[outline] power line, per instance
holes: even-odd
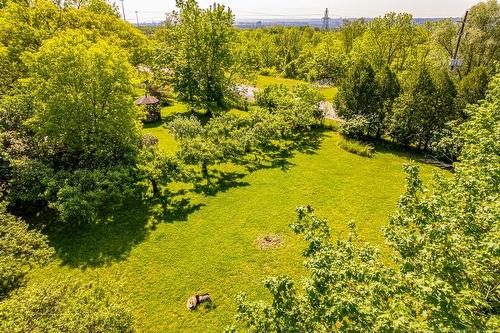
[[[124,0],[120,0],[121,2],[123,17],[122,16],[123,20],[126,20],[125,12],[124,7]]]
[[[458,34],[458,37],[455,49],[453,54],[453,58],[451,59],[450,68],[452,72],[456,67],[458,67],[462,65],[462,61],[458,59],[457,59],[461,40],[464,30],[468,14],[468,11],[466,11]]]

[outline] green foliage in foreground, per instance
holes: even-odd
[[[464,145],[460,161],[455,167],[456,173],[449,179],[437,179],[433,193],[423,186],[415,165],[406,165],[407,189],[399,202],[398,211],[390,217],[385,233],[386,242],[394,251],[395,268],[382,262],[376,249],[359,241],[352,232],[347,240],[331,241],[330,230],[326,220],[317,218],[311,208],[298,208],[298,220],[290,226],[293,231],[304,236],[309,245],[304,252],[305,265],[312,275],[303,283],[304,292],[300,292],[289,277],[268,278],[265,285],[273,297],[272,303],[251,303],[244,296],[240,297],[237,320],[247,332],[325,332],[340,331],[363,332],[413,331],[420,332],[493,331],[500,325],[497,311],[500,305],[499,277],[500,273],[500,232],[498,223],[500,215],[500,115],[498,111],[500,100],[500,76],[496,76],[485,101],[475,107],[471,120],[465,123],[461,131]]]
[[[339,143],[339,147],[347,151],[361,156],[368,157],[372,157],[374,154],[374,147],[368,144],[365,144],[355,140],[342,138],[340,142]]]
[[[47,237],[35,230],[29,230],[28,225],[20,219],[6,212],[4,204],[0,203],[0,299],[9,291],[20,284],[27,273],[33,268],[48,262],[54,253],[53,249],[48,246]]]
[[[0,304],[0,331],[14,333],[104,333],[128,333],[135,332],[131,315],[125,310],[110,299],[102,288],[98,285],[75,283],[57,280],[40,285],[31,285],[18,291],[11,297]]]

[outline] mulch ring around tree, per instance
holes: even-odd
[[[267,235],[257,238],[256,243],[259,249],[263,250],[274,249],[283,245],[284,243],[283,237],[279,235]]]

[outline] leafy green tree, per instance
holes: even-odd
[[[8,169],[5,175],[6,181],[6,198],[11,205],[28,212],[34,212],[32,208],[40,208],[47,198],[45,196],[46,184],[53,180],[55,173],[53,169],[41,161],[36,159],[32,159],[28,157],[20,157],[22,158],[10,159],[8,162]]]
[[[209,166],[237,160],[248,152],[249,138],[247,132],[249,128],[248,121],[239,117],[228,114],[223,114],[210,119],[208,123],[202,126],[196,118],[179,117],[173,120],[169,125],[169,127],[175,137],[180,141],[181,147],[179,156],[186,164],[195,165],[200,165],[203,177],[210,183],[209,170]]]
[[[249,152],[253,152],[257,160],[257,154],[262,151],[268,150],[272,145],[273,140],[277,140],[281,139],[281,131],[285,124],[282,117],[275,113],[270,112],[267,108],[256,107],[249,109],[249,115],[251,120],[250,124],[251,128],[248,132],[248,144],[250,148]]]
[[[23,53],[36,51],[46,39],[50,39],[62,31],[80,29],[82,34],[92,41],[99,39],[107,39],[108,42],[127,50],[125,58],[134,64],[138,64],[145,61],[148,55],[149,46],[147,38],[130,24],[125,22],[116,15],[116,9],[103,0],[78,1],[74,2],[68,1],[64,5],[48,0],[37,0],[35,1],[9,1],[7,6],[0,13],[0,63],[2,67],[0,71],[0,82],[5,84],[0,88],[0,92],[14,88],[17,80],[28,76],[28,68],[22,60]]]
[[[277,61],[279,61],[278,66],[282,71],[282,75],[290,78],[297,77],[299,66],[297,61],[302,50],[306,43],[307,38],[306,34],[311,32],[298,28],[284,28],[281,33],[272,35],[272,40],[277,50]]]
[[[369,132],[370,124],[366,117],[357,115],[349,119],[342,121],[339,126],[339,133],[348,138],[359,139],[363,139],[363,137],[367,136]]]
[[[321,95],[317,90],[306,84],[299,84],[292,91],[283,85],[277,86],[270,86],[265,88],[256,94],[256,102],[258,106],[268,109],[270,112],[276,115],[276,120],[280,125],[280,131],[283,136],[323,123],[323,112],[319,104],[323,99]]]
[[[39,285],[31,284],[19,290],[8,299],[0,303],[0,331],[16,333],[28,332],[37,333],[47,332],[60,333],[129,333],[135,331],[133,320],[129,312],[115,301],[111,299],[101,286],[90,283],[78,283],[56,280]]]
[[[133,169],[127,165],[120,165],[116,166],[109,166],[105,168],[77,169],[73,171],[60,171],[50,178],[47,177],[44,182],[45,190],[42,197],[48,201],[48,207],[53,209],[58,213],[60,220],[66,223],[73,224],[80,224],[96,222],[101,218],[105,217],[122,207],[125,200],[133,196],[136,189],[134,185],[136,176]]]
[[[315,55],[314,49],[323,41],[326,48],[331,40],[328,36],[310,27],[285,27],[278,26],[274,27],[268,27],[261,29],[255,29],[238,31],[239,43],[243,45],[243,49],[249,51],[246,53],[252,60],[246,58],[251,64],[250,68],[254,70],[260,70],[261,75],[289,77],[290,78],[308,78],[310,70],[314,70],[309,68],[304,68],[305,62],[307,62],[313,67],[314,63],[311,58]],[[321,61],[325,62],[332,66],[336,66],[326,55],[326,50],[321,56]],[[321,67],[316,67],[314,69],[321,70]]]
[[[8,196],[8,201],[12,203],[16,203],[18,199],[27,199],[29,196],[33,202],[37,200],[40,193],[41,181],[44,177],[45,171],[50,172],[45,166],[31,160],[31,158],[37,155],[38,148],[33,137],[33,134],[26,125],[26,121],[33,116],[33,104],[31,98],[27,95],[19,94],[14,96],[4,97],[0,106],[0,186],[1,192],[0,197],[5,200]]]
[[[204,138],[206,134],[203,127],[197,118],[193,117],[178,117],[169,123],[169,128],[174,136],[181,144],[181,149],[179,153],[180,158],[187,164],[194,165],[200,164],[203,176],[208,182],[209,180],[208,166],[214,163],[222,157],[221,148]]]
[[[159,198],[162,193],[162,188],[175,181],[183,179],[183,172],[181,163],[173,156],[166,155],[155,146],[150,146],[148,147],[144,147],[141,151],[140,158],[137,166],[139,173],[140,184],[145,188],[145,196],[155,199]]]
[[[464,110],[468,104],[474,104],[484,98],[487,90],[488,84],[490,78],[486,68],[481,66],[475,68],[466,75],[459,81],[457,85],[456,108],[459,110]]]
[[[125,61],[126,57],[123,51],[103,40],[93,44],[78,32],[74,31],[62,34],[44,43],[36,53],[27,58],[31,75],[30,84],[36,102],[40,104],[35,116],[37,136],[45,139],[60,158],[60,162],[71,167],[85,167],[103,165],[111,165],[125,161],[130,161],[137,149],[139,141],[139,132],[138,111],[132,103],[133,89],[131,66]]]
[[[395,67],[399,70],[404,70],[407,66],[408,59],[418,44],[424,41],[422,39],[424,31],[413,24],[412,15],[405,13],[389,13],[381,17],[376,18],[368,23],[368,28],[364,33],[362,37],[357,40],[354,46],[353,52],[369,62],[377,70],[381,69],[386,66]]]
[[[178,22],[175,28],[175,53],[172,65],[173,75],[173,84],[180,97],[194,106],[205,108],[209,114],[215,109],[225,108],[231,99],[231,95],[233,83],[229,74],[235,62],[232,52],[236,36],[235,30],[233,26],[234,20],[232,12],[221,5],[215,4],[207,9],[201,9],[195,0],[177,0],[179,11],[176,16]]]
[[[349,70],[346,76],[341,82],[335,102],[337,107],[338,115],[347,120],[357,116],[364,116],[370,125],[369,129],[378,132],[381,125],[382,120],[379,114],[382,109],[380,91],[375,72],[369,63],[363,60],[360,60],[355,62]]]
[[[413,73],[410,73],[406,78],[404,85],[403,92],[394,102],[393,111],[389,126],[389,133],[396,142],[406,145],[414,145],[420,148],[427,149],[434,134],[444,128],[446,123],[454,118],[455,113],[454,104],[454,98],[456,94],[455,87],[448,74],[443,71],[436,71],[431,75],[431,70],[427,65],[423,65]]]
[[[352,20],[344,19],[342,26],[340,29],[340,33],[341,37],[340,38],[342,42],[344,47],[344,51],[346,54],[350,53],[354,45],[355,40],[359,37],[365,32],[367,27],[366,23],[364,19],[360,19]]]
[[[24,221],[7,212],[5,203],[0,203],[0,301],[8,292],[17,287],[23,282],[24,278],[30,269],[44,264],[48,262],[54,254],[54,250],[48,245],[47,237],[41,234],[39,231],[30,229]]]
[[[345,74],[347,70],[347,57],[336,40],[332,38],[333,39],[327,39],[313,48],[306,49],[301,56],[301,65],[299,68],[302,78],[312,82],[316,81],[321,83],[332,84],[338,83]]]
[[[136,175],[133,167],[139,150],[139,113],[131,101],[134,89],[132,69],[123,50],[105,41],[92,42],[80,31],[64,31],[52,39],[43,42],[41,47],[34,53],[24,53],[23,58],[29,69],[31,77],[20,88],[22,93],[5,99],[0,117],[0,126],[3,130],[1,152],[3,173],[1,178],[7,199],[12,206],[27,212],[27,208],[36,211],[48,207],[56,210],[63,221],[71,223],[80,223],[94,221],[116,209],[127,197],[135,192]]]
[[[423,185],[415,165],[406,165],[407,189],[384,231],[387,242],[394,252],[394,264],[385,264],[380,258],[377,250],[358,239],[351,223],[351,233],[347,238],[332,242],[328,221],[317,217],[309,206],[297,208],[297,221],[291,224],[291,229],[304,237],[308,245],[303,253],[306,268],[312,273],[298,288],[289,277],[270,278],[264,283],[271,294],[272,302],[252,302],[244,295],[240,296],[235,326],[228,328],[229,332],[241,331],[250,332],[386,332],[405,331],[420,332],[495,331],[499,324],[497,312],[500,302],[499,283],[500,233],[498,222],[500,211],[499,191],[500,179],[500,115],[497,111],[500,103],[500,76],[496,76],[491,84],[489,94],[481,104],[473,107],[471,119],[462,125],[460,134],[464,144],[460,160],[455,166],[455,173],[446,177],[436,177],[432,192]]]
[[[478,67],[482,67],[490,70],[494,68],[495,64],[495,60],[499,59],[500,28],[498,28],[498,21],[500,17],[500,6],[497,0],[489,0],[478,3],[470,8],[463,36],[461,40],[458,56],[463,62],[463,65],[457,68],[458,78],[463,78],[473,71]],[[447,61],[453,57],[458,34],[459,26],[451,20],[447,20],[437,24],[433,31],[432,36],[437,45],[443,50],[447,57]]]
[[[459,70],[460,75],[466,75],[472,71],[475,67],[484,66],[491,69],[494,65],[494,62],[500,58],[500,30],[498,22],[500,18],[500,5],[497,0],[488,0],[477,4],[470,8],[469,12],[468,21],[465,31],[465,35],[462,41],[459,52],[459,56],[465,63]]]

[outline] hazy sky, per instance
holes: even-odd
[[[329,8],[331,17],[376,17],[390,11],[411,13],[416,17],[455,17],[462,16],[467,8],[480,1],[476,0],[220,0],[216,2],[230,6],[237,19],[272,18],[308,18],[321,17],[325,8]],[[175,0],[124,0],[125,12],[128,20],[135,21],[136,16],[134,11],[138,11],[139,21],[158,21],[163,19],[164,13],[171,12],[175,7]],[[215,0],[199,0],[200,7],[208,7]],[[111,0],[120,5],[119,0]]]

